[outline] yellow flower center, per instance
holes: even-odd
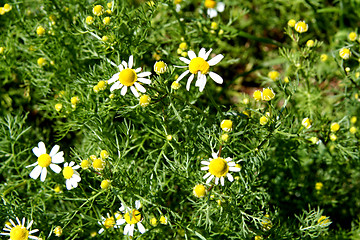
[[[132,86],[137,80],[137,75],[133,69],[127,68],[120,72],[119,77],[119,79],[120,83],[126,86]]]
[[[198,185],[196,185],[193,190],[193,193],[196,197],[201,198],[205,196],[206,194],[206,189],[204,185],[200,184]]]
[[[109,217],[111,218],[106,218],[105,222],[104,223],[105,228],[107,229],[113,227],[114,227],[115,223],[115,221],[114,217]]]
[[[138,223],[141,219],[141,215],[139,211],[135,209],[134,209],[129,213],[128,211],[124,216],[124,218],[128,224],[134,224]]]
[[[229,169],[229,167],[226,161],[222,158],[219,157],[212,160],[211,161],[209,165],[209,172],[213,175],[219,178],[226,175],[228,173]]]
[[[205,0],[205,4],[204,4],[206,8],[215,8],[216,4],[216,1],[212,0]]]
[[[93,12],[95,15],[100,16],[103,12],[103,7],[100,5],[96,5],[95,7],[94,5]]]
[[[65,179],[70,179],[73,175],[74,173],[74,169],[73,171],[72,167],[68,166],[66,167],[64,167],[63,171],[63,175]]]
[[[50,155],[49,155],[45,153],[45,154],[40,155],[37,160],[38,161],[38,165],[42,167],[48,167],[51,163],[51,159]]]
[[[95,159],[93,162],[93,167],[95,170],[99,170],[99,171],[103,170],[105,166],[105,162],[103,161],[101,160],[103,159]]]
[[[28,239],[29,233],[29,232],[24,226],[20,225],[17,226],[12,228],[10,234],[10,240],[24,240]]]
[[[196,74],[199,70],[202,74],[204,74],[208,73],[209,69],[209,65],[204,59],[200,57],[197,57],[192,59],[189,65],[189,69],[192,74]]]

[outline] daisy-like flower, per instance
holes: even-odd
[[[135,69],[132,69],[133,65],[133,55],[130,55],[128,63],[127,63],[123,60],[122,62],[118,67],[120,71],[112,76],[108,81],[108,85],[109,84],[115,83],[111,86],[110,90],[111,92],[117,89],[121,89],[121,95],[125,95],[127,91],[128,87],[130,87],[131,92],[137,97],[139,97],[139,94],[137,90],[145,94],[146,90],[139,82],[146,84],[151,84],[151,80],[145,77],[151,76],[151,72],[141,72],[140,74],[141,68],[141,67]]]
[[[12,224],[6,224],[4,229],[3,227],[4,232],[0,233],[0,235],[9,236],[11,240],[22,240],[33,239],[37,240],[39,238],[37,237],[32,235],[30,235],[39,231],[40,230],[36,229],[29,231],[33,223],[32,219],[29,223],[29,220],[27,225],[25,228],[25,219],[24,217],[20,223],[20,219],[16,217],[17,224],[12,220],[10,218],[9,222]]]
[[[118,209],[124,213],[124,218],[119,221],[120,225],[121,224],[127,223],[124,229],[124,235],[126,235],[133,236],[135,225],[136,224],[139,231],[139,232],[143,234],[146,230],[144,226],[142,225],[141,221],[143,220],[141,214],[139,210],[141,208],[141,204],[139,200],[135,200],[135,207],[136,209],[125,208],[125,207],[122,203],[122,206]]]
[[[217,2],[214,0],[205,0],[205,2],[204,4],[207,9],[207,16],[208,14],[209,18],[213,18],[217,16],[218,14],[218,12],[223,12],[225,8],[225,4],[222,2]]]
[[[305,21],[298,21],[295,25],[295,30],[300,33],[307,32],[308,30],[308,23],[307,25]]]
[[[26,166],[26,168],[36,166],[31,172],[29,176],[34,179],[37,179],[40,175],[40,179],[43,183],[45,181],[47,173],[47,167],[50,166],[50,168],[56,173],[60,173],[62,168],[55,164],[58,164],[64,162],[63,151],[59,152],[58,152],[60,148],[59,145],[55,145],[52,149],[48,155],[46,152],[46,148],[44,143],[39,141],[38,146],[39,147],[34,147],[32,150],[34,154],[38,157],[37,161],[33,164]]]
[[[99,222],[97,223],[103,227],[98,231],[98,235],[99,234],[103,233],[106,229],[113,228],[117,228],[121,225],[120,221],[120,219],[121,221],[123,216],[119,213],[118,212],[113,215],[115,216],[111,216],[108,212],[106,219],[105,217],[101,217],[102,219],[101,221],[97,221]]]
[[[69,190],[73,189],[71,188],[75,188],[78,186],[78,182],[82,181],[81,180],[80,174],[75,170],[80,168],[80,166],[75,164],[74,160],[69,163],[65,163],[64,166],[63,171],[63,175],[66,180],[66,188]]]
[[[227,176],[228,179],[231,183],[234,179],[233,176],[228,172],[230,171],[235,172],[239,172],[241,168],[237,168],[235,162],[232,161],[232,158],[229,157],[224,159],[220,157],[218,157],[216,153],[212,153],[212,158],[209,158],[209,161],[201,161],[201,163],[206,166],[201,167],[201,170],[209,171],[203,177],[203,179],[207,179],[206,181],[207,185],[214,177],[215,179],[215,184],[218,185],[220,179],[220,181],[222,186],[224,186],[224,176]]]
[[[211,53],[212,49],[206,52],[205,48],[201,48],[199,52],[198,58],[192,50],[188,51],[188,55],[190,59],[182,57],[178,58],[182,61],[187,64],[189,69],[184,72],[178,77],[176,81],[179,82],[183,78],[190,72],[191,74],[187,82],[186,88],[189,92],[191,82],[196,74],[198,74],[197,79],[195,86],[199,87],[199,91],[201,92],[204,90],[207,80],[206,74],[208,74],[216,83],[220,84],[224,83],[222,77],[217,74],[213,72],[209,71],[210,66],[213,66],[220,62],[224,57],[222,54],[217,55],[209,61],[206,61]],[[180,66],[185,68],[187,66]]]

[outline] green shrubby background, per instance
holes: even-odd
[[[350,42],[347,34],[358,29],[359,21],[359,1],[240,1],[224,1],[226,10],[213,19],[207,17],[203,1],[181,1],[181,11],[177,12],[173,1],[113,1],[113,12],[97,17],[92,14],[93,7],[99,3],[106,8],[107,1],[54,1],[11,1],[12,10],[0,16],[0,44],[5,50],[0,56],[0,99],[1,103],[0,134],[0,225],[16,217],[35,220],[33,227],[41,230],[34,235],[47,239],[56,239],[53,230],[57,225],[63,228],[61,239],[124,239],[123,228],[108,230],[98,236],[90,236],[102,227],[97,222],[108,213],[115,213],[123,202],[132,206],[137,199],[142,202],[143,223],[147,230],[144,234],[134,233],[135,239],[256,239],[311,239],[359,239],[359,183],[359,133],[349,133],[350,127],[359,125],[350,121],[353,116],[359,117],[359,39]],[[78,164],[92,155],[99,157],[101,149],[109,152],[106,169],[99,174],[92,170],[79,170],[82,179],[77,188],[67,191],[64,177],[49,170],[45,183],[28,177],[32,168],[24,168],[37,160],[31,149],[41,141],[45,142],[48,151],[57,143],[67,162],[74,161]],[[170,85],[184,70],[173,66],[183,65],[176,50],[183,41],[197,54],[201,47],[212,48],[214,54],[222,54],[226,57],[211,69],[223,77],[224,83],[218,86],[209,77],[204,92],[200,93],[193,83],[189,92],[185,89],[187,77],[180,81],[181,87],[175,91]],[[100,81],[107,81],[119,70],[109,62],[119,65],[123,60],[128,61],[130,55],[134,56],[135,66],[151,72],[152,85],[144,85],[152,102],[146,107],[141,107],[138,100],[130,91],[123,97],[118,89],[110,98],[110,85],[96,93],[93,88]],[[192,192],[196,184],[205,183],[200,162],[207,159],[221,148],[221,157],[230,157],[241,166],[241,172],[231,174],[237,178],[231,183],[226,180],[225,187],[205,185],[210,190],[204,198],[196,198]],[[252,96],[254,90],[271,87],[276,94],[274,100],[256,102]],[[310,26],[307,32],[299,34],[287,25],[289,19],[304,20]],[[226,143],[221,138],[223,132],[219,124],[225,119],[233,120],[233,129]],[[160,59],[167,63],[169,70],[158,76],[153,70],[153,64]],[[350,47],[353,55],[348,61],[339,57],[339,50],[343,47]],[[341,124],[335,141],[330,140],[330,126],[334,122]],[[152,226],[149,219],[166,216],[169,223]],[[110,190],[100,189],[101,180],[112,180]],[[270,111],[269,124],[260,125],[259,118]],[[301,123],[304,117],[312,119],[312,127],[306,130]],[[281,74],[275,82],[267,76],[273,69]],[[38,36],[36,30],[39,25],[46,29],[44,36]],[[317,221],[322,216],[329,216],[329,223],[322,224]],[[316,40],[315,46],[310,48],[305,45],[308,39]],[[86,16],[94,16],[94,23],[90,25],[86,23]],[[71,99],[76,95],[80,102],[72,107]],[[107,26],[102,21],[106,15],[112,19]],[[39,66],[38,58],[45,58],[45,66]],[[314,189],[317,182],[324,183],[321,190]],[[320,54],[327,54],[328,60],[320,61]],[[213,21],[219,25],[217,29],[210,28]],[[53,190],[58,184],[61,188],[60,194]],[[55,105],[61,103],[61,111],[55,110]],[[108,36],[108,41],[101,41],[102,36]],[[300,38],[298,42],[292,40],[291,36]]]

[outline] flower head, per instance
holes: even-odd
[[[215,73],[210,71],[210,67],[215,65],[222,60],[224,56],[220,54],[208,61],[207,60],[212,50],[211,48],[207,53],[204,47],[200,49],[198,57],[196,55],[192,50],[188,51],[188,55],[190,59],[185,58],[180,56],[180,60],[187,64],[188,64],[188,69],[179,76],[176,81],[179,82],[183,78],[189,73],[191,73],[190,77],[189,77],[187,82],[186,89],[189,91],[191,83],[197,73],[197,82],[196,80],[195,86],[199,87],[199,91],[201,92],[204,90],[207,80],[206,74],[208,74],[216,83],[220,84],[224,83],[222,77]]]
[[[264,88],[262,94],[262,100],[267,101],[268,101],[272,100],[275,96],[275,94],[273,90],[271,89],[273,88]]]
[[[220,125],[220,127],[221,127],[223,131],[228,132],[230,132],[232,129],[233,122],[231,120],[225,119],[227,120],[223,120]]]
[[[77,171],[75,171],[81,167],[79,165],[75,165],[75,162],[71,161],[70,163],[65,163],[64,166],[63,171],[63,175],[66,180],[66,188],[69,190],[73,189],[71,188],[75,188],[78,186],[78,182],[82,181],[81,180],[80,174]]]
[[[342,59],[346,60],[350,58],[351,54],[351,52],[349,48],[343,48],[339,50],[339,55]]]
[[[55,229],[53,231],[56,236],[59,237],[62,235],[63,231],[61,227],[62,226],[59,226],[55,227]]]
[[[308,24],[305,23],[305,21],[298,21],[295,25],[295,30],[300,33],[307,32],[308,30]]]
[[[323,183],[321,182],[317,182],[315,185],[315,189],[319,191],[323,188]]]
[[[318,220],[317,222],[319,222],[317,223],[322,225],[325,224],[330,223],[330,219],[326,216],[321,216]]]
[[[307,47],[312,48],[313,47],[315,43],[313,39],[312,41],[311,39],[307,41],[306,44]]]
[[[340,129],[340,125],[336,122],[335,122],[331,124],[330,128],[331,132],[336,132]]]
[[[278,71],[271,71],[268,73],[268,77],[274,81],[275,81],[279,78],[280,74]]]
[[[101,217],[102,221],[98,221],[98,225],[99,224],[103,227],[97,232],[100,234],[104,232],[106,230],[104,229],[114,228],[118,228],[121,224],[121,220],[123,220],[123,216],[119,213],[118,212],[113,215],[115,216],[111,216],[108,212],[106,219],[105,217]]]
[[[47,62],[45,58],[41,57],[39,59],[38,57],[37,64],[40,66],[38,67],[42,67],[45,66]]]
[[[197,184],[199,185],[195,185],[195,187],[193,189],[193,193],[195,197],[200,198],[204,197],[206,194],[206,189],[204,185],[202,184]]]
[[[58,104],[54,104],[56,105],[54,106],[56,111],[60,112],[63,106],[61,103],[56,103]]]
[[[351,41],[355,41],[357,38],[357,33],[355,32],[350,32],[348,36],[349,40]]]
[[[89,26],[90,25],[94,22],[94,18],[91,16],[87,16],[86,18],[86,22]]]
[[[107,189],[111,187],[111,181],[106,179],[107,180],[103,180],[100,185],[101,189]]]
[[[262,92],[260,90],[256,90],[255,92],[254,90],[253,97],[256,101],[260,101],[262,98]]]
[[[321,53],[320,60],[323,62],[327,61],[328,57],[328,55],[326,54],[322,54]]]
[[[101,16],[103,14],[104,10],[103,6],[101,5],[97,5],[93,7],[93,14],[97,16]]]
[[[159,75],[167,71],[167,64],[165,62],[161,61],[157,61],[154,65],[154,71]]]
[[[16,217],[17,224],[11,219],[9,220],[10,224],[6,224],[4,228],[3,229],[5,232],[0,233],[0,235],[2,235],[10,237],[10,240],[23,240],[32,239],[36,240],[39,238],[37,237],[32,235],[32,234],[37,232],[40,230],[36,229],[29,231],[33,223],[33,221],[28,222],[27,226],[25,228],[25,223],[26,219],[24,217],[20,223],[20,219]]]
[[[312,121],[308,118],[304,118],[302,121],[302,125],[307,129],[311,128],[312,125],[311,124]]]
[[[92,164],[93,168],[97,171],[101,171],[105,168],[106,164],[106,163],[103,159],[99,158],[98,158],[94,160],[93,160]]]
[[[209,18],[213,18],[217,16],[218,14],[218,12],[223,12],[225,8],[225,4],[222,2],[217,2],[214,0],[205,0],[204,5],[206,9],[207,7],[207,16],[208,14]]]
[[[44,143],[39,141],[38,146],[39,147],[34,147],[32,150],[34,154],[38,157],[37,161],[33,164],[26,166],[26,168],[36,166],[31,172],[29,176],[34,179],[36,179],[40,176],[40,181],[45,181],[47,173],[47,167],[49,166],[54,172],[59,173],[60,173],[61,169],[62,168],[55,164],[58,164],[64,162],[63,151],[59,152],[58,152],[60,148],[59,145],[55,145],[52,149],[48,155],[46,152],[46,148]]]
[[[269,121],[268,116],[263,115],[262,118],[261,116],[259,120],[260,124],[261,125],[266,125],[268,122]]]
[[[290,19],[287,24],[288,24],[289,27],[294,27],[296,23],[296,20],[292,19]]]
[[[38,26],[36,30],[37,35],[42,36],[44,35],[46,30],[45,29],[44,27],[40,26]]]
[[[140,98],[139,102],[140,106],[144,107],[148,106],[151,100],[151,98],[147,95],[142,95]]]
[[[206,166],[201,167],[201,170],[209,171],[203,177],[203,179],[207,179],[206,183],[209,183],[214,177],[215,179],[215,184],[218,185],[220,179],[220,181],[222,186],[224,186],[224,178],[226,175],[228,179],[231,183],[233,180],[233,176],[228,172],[230,171],[235,172],[239,172],[240,170],[239,168],[235,167],[236,163],[232,161],[232,158],[228,158],[230,157],[224,159],[218,156],[217,155],[216,153],[212,153],[212,158],[209,158],[209,161],[201,161],[201,163]]]
[[[141,204],[139,200],[135,201],[135,209],[131,209],[122,205],[119,209],[120,211],[124,213],[124,218],[119,221],[119,224],[123,225],[121,224],[127,223],[124,229],[124,235],[126,235],[133,236],[136,224],[140,233],[144,233],[146,231],[145,227],[141,223],[143,219],[140,211],[138,210],[141,208]]]
[[[125,95],[127,91],[128,87],[130,87],[131,92],[135,95],[133,96],[139,97],[139,95],[138,91],[139,91],[145,94],[146,90],[139,82],[146,84],[150,84],[151,80],[144,77],[147,77],[151,75],[151,72],[141,72],[140,74],[141,69],[140,67],[136,69],[132,69],[133,65],[133,56],[131,55],[128,62],[122,61],[122,62],[118,67],[120,71],[112,76],[110,80],[108,80],[108,84],[115,83],[111,86],[110,90],[111,92],[117,89],[121,89],[121,95]]]

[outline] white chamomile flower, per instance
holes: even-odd
[[[78,186],[78,182],[82,181],[80,175],[76,170],[80,168],[80,166],[75,164],[74,160],[69,163],[65,163],[64,166],[63,171],[63,175],[66,180],[66,188],[69,190],[73,189],[71,188],[75,188]]]
[[[36,240],[40,238],[37,237],[32,235],[30,235],[39,231],[40,230],[36,229],[29,231],[33,223],[32,219],[29,223],[29,220],[27,225],[25,228],[25,219],[24,217],[20,223],[20,219],[16,217],[17,224],[12,220],[10,218],[9,223],[10,221],[11,225],[7,223],[3,229],[5,232],[0,233],[0,235],[2,235],[10,237],[10,240],[23,240],[32,239]]]
[[[115,83],[111,86],[110,91],[112,92],[117,89],[121,89],[121,94],[123,97],[126,93],[129,86],[131,91],[136,97],[140,97],[138,91],[139,91],[145,94],[146,90],[139,82],[146,84],[151,84],[151,80],[145,77],[151,76],[151,72],[141,72],[141,67],[134,69],[132,69],[134,61],[133,60],[133,55],[130,55],[128,63],[127,64],[124,60],[118,67],[120,71],[112,76],[108,81],[108,85],[109,84]]]
[[[46,178],[47,172],[47,167],[50,166],[50,168],[56,173],[60,173],[62,168],[55,164],[58,164],[64,162],[63,151],[59,152],[58,152],[60,148],[57,144],[52,149],[48,155],[46,152],[46,148],[44,143],[39,141],[38,146],[39,147],[34,147],[32,150],[34,154],[38,157],[37,161],[33,164],[26,166],[26,168],[36,166],[31,172],[30,175],[31,178],[36,179],[40,176],[40,180],[44,182]]]
[[[212,49],[206,52],[205,48],[201,48],[198,57],[196,55],[192,50],[188,51],[188,55],[190,59],[183,57],[178,58],[189,66],[176,66],[178,67],[189,68],[179,76],[176,81],[179,82],[183,78],[189,73],[191,73],[187,83],[186,88],[189,91],[191,83],[197,73],[197,82],[196,80],[195,86],[199,87],[199,91],[201,92],[204,90],[207,80],[207,73],[216,83],[220,84],[224,83],[222,77],[215,73],[209,70],[210,66],[214,66],[222,60],[224,56],[221,54],[217,55],[209,61],[206,61],[211,53]]]
[[[213,18],[217,16],[218,14],[218,12],[223,12],[225,8],[225,4],[222,2],[217,2],[214,0],[205,0],[205,2],[204,4],[207,9],[207,16],[208,14],[209,18]]]
[[[98,224],[102,226],[102,227],[98,232],[98,234],[104,233],[105,229],[113,228],[117,228],[121,225],[120,222],[121,218],[122,220],[122,215],[118,212],[113,215],[115,216],[111,216],[108,212],[106,219],[105,217],[101,217],[102,219],[102,221],[98,221]]]
[[[228,172],[230,171],[235,172],[239,172],[240,170],[232,160],[232,158],[228,158],[230,157],[224,159],[220,157],[218,157],[216,153],[212,153],[213,158],[209,158],[209,161],[201,161],[201,163],[206,166],[201,167],[201,170],[205,170],[206,172],[208,169],[208,173],[203,176],[203,179],[207,179],[206,181],[207,185],[215,176],[215,184],[218,185],[220,179],[220,181],[222,186],[224,186],[224,176],[227,176],[228,179],[231,183],[233,180],[233,176]]]
[[[134,236],[133,235],[136,223],[139,232],[143,234],[146,230],[144,226],[142,225],[141,221],[143,220],[141,214],[139,210],[141,208],[141,204],[139,200],[135,200],[135,209],[131,209],[126,207],[122,204],[122,206],[118,209],[124,213],[124,218],[119,221],[121,225],[122,224],[127,223],[124,229],[124,235]]]

